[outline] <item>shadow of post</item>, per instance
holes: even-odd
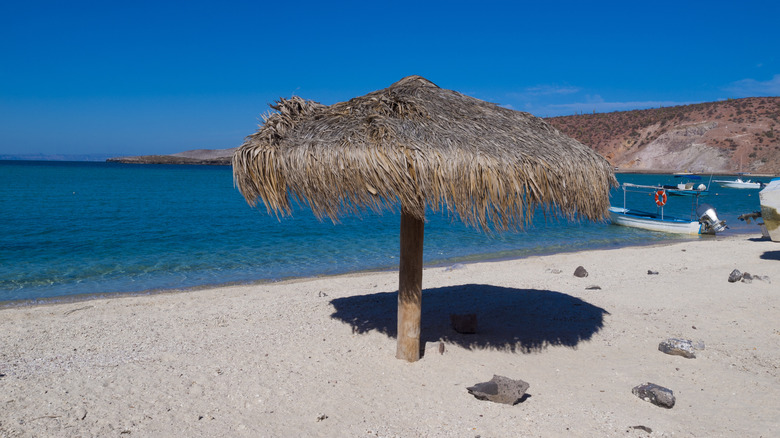
[[[575,348],[579,342],[589,339],[603,327],[604,317],[608,311],[566,294],[549,290],[519,289],[477,284],[462,285],[429,289],[424,289],[422,297],[421,344],[441,340],[470,349],[492,349],[525,353],[538,352],[548,346],[564,346]],[[375,330],[392,337],[397,337],[396,317],[397,305],[397,292],[383,292],[333,299],[330,303],[336,308],[331,317],[350,324],[354,333],[364,333]],[[476,313],[478,321],[477,334],[459,334],[451,328],[449,314]]]

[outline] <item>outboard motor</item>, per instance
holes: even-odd
[[[715,211],[714,207],[708,204],[700,204],[696,210],[696,214],[699,218],[699,222],[703,224],[707,232],[712,234],[723,231],[726,227],[725,221],[719,220]]]

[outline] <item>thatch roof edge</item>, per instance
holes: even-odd
[[[335,221],[346,214],[359,214],[368,209],[377,211],[402,209],[423,220],[426,208],[448,211],[468,224],[485,229],[522,229],[538,206],[543,206],[546,212],[571,218],[604,219],[609,205],[608,190],[616,184],[610,163],[589,148],[562,134],[538,118],[445,90],[422,78],[410,76],[386,89],[328,107],[298,98],[280,99],[273,107],[278,112],[267,117],[263,126],[254,134],[248,136],[233,158],[235,184],[251,206],[262,200],[269,212],[284,216],[291,213],[291,200],[296,199],[310,206],[317,217],[328,217]]]

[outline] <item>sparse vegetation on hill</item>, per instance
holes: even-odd
[[[748,98],[653,109],[554,117],[545,120],[562,132],[593,148],[621,170],[673,172],[684,170],[703,173],[725,173],[748,172],[766,174],[780,174],[780,97]],[[230,165],[234,149],[188,151],[173,155],[114,158],[110,160],[131,163],[199,164]]]
[[[592,147],[607,158],[614,166],[626,170],[648,170],[671,171],[687,170],[699,172],[750,172],[776,174],[780,173],[780,103],[780,97],[757,97],[653,109],[556,117],[545,120],[566,134]]]

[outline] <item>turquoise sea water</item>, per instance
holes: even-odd
[[[266,281],[369,270],[398,269],[399,214],[366,214],[361,218],[344,218],[340,224],[318,221],[306,208],[297,208],[293,217],[280,220],[261,209],[251,209],[233,186],[231,167],[144,165],[109,163],[0,161],[0,302],[80,295],[172,289],[240,282]],[[425,230],[424,260],[427,265],[445,265],[479,260],[522,257],[540,254],[646,244],[669,240],[707,238],[668,235],[599,223],[570,223],[563,220],[545,222],[542,213],[535,216],[534,226],[523,232],[490,235],[468,228],[444,215],[429,214]],[[760,209],[757,191],[722,189],[713,183],[710,195],[704,198],[731,227],[725,232],[761,234],[757,226],[738,221],[736,216]],[[617,180],[645,184],[670,184],[676,182],[672,176],[620,174]],[[688,214],[690,202],[679,198],[670,200],[666,212]],[[631,195],[630,206],[651,210],[655,207],[647,195]],[[622,191],[614,190],[612,205],[622,205]]]

